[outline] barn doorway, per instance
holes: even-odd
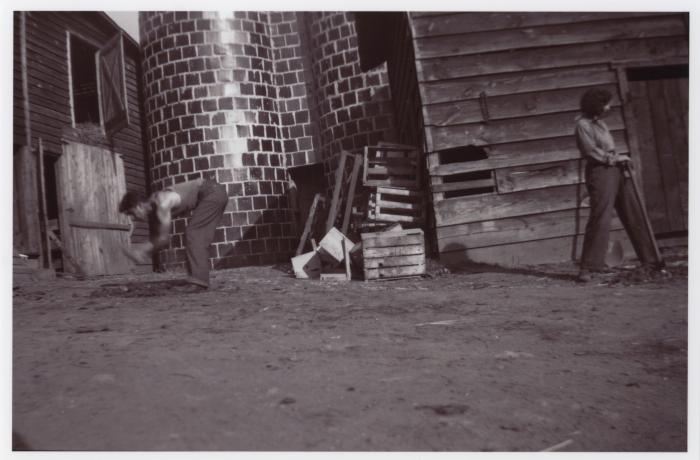
[[[670,237],[687,235],[688,223],[688,97],[689,85],[687,64],[656,66],[626,68],[626,75],[630,108],[632,115],[630,122],[634,124],[634,130],[639,150],[636,154],[641,167],[641,177],[647,209],[654,231],[659,237]]]

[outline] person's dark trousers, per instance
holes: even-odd
[[[581,260],[581,269],[592,270],[602,270],[605,266],[605,256],[607,252],[613,210],[616,210],[639,259],[643,265],[651,264],[657,262],[652,241],[645,227],[641,206],[636,197],[631,179],[623,176],[622,166],[610,166],[589,162],[586,166],[586,184],[590,199],[590,214],[586,227]]]
[[[209,286],[209,247],[213,240],[215,231],[226,207],[228,200],[225,186],[212,181],[204,181],[200,188],[197,204],[193,210],[187,227],[185,231],[185,239],[188,270],[191,282],[203,286]]]

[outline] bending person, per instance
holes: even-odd
[[[190,219],[185,231],[185,240],[189,286],[191,290],[206,289],[209,285],[209,258],[208,247],[213,241],[215,230],[222,216],[228,200],[225,186],[211,180],[200,179],[176,184],[154,193],[149,197],[133,192],[127,192],[120,202],[119,211],[130,216],[135,220],[147,222],[153,218],[156,222],[156,233],[149,243],[134,246],[126,253],[136,262],[148,262],[154,252],[168,245],[172,218],[179,216],[191,211]]]

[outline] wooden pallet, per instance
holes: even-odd
[[[403,187],[416,190],[421,189],[420,177],[419,150],[415,147],[407,145],[397,144],[381,143],[376,146],[366,146],[364,150],[363,175],[363,185],[370,186]]]
[[[383,187],[377,187],[376,193],[371,194],[368,209],[368,219],[373,221],[386,222],[397,222],[422,224],[425,220],[425,198],[422,192],[407,189]]]
[[[422,229],[411,229],[388,232],[366,233],[361,235],[362,243],[363,270],[365,280],[389,279],[420,275],[425,273],[425,250],[424,235]]]

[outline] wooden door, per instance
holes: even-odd
[[[129,222],[128,217],[118,212],[119,202],[126,190],[123,160],[120,155],[103,148],[70,142],[63,145],[63,153],[56,163],[56,172],[60,231],[65,253],[63,265],[66,271],[75,271],[66,256],[71,256],[79,264],[86,275],[124,274],[131,271],[132,265],[121,249],[129,244]]]
[[[687,232],[688,223],[688,66],[684,65],[633,69],[628,69],[627,74],[629,93],[639,150],[637,159],[641,164],[641,172],[644,194],[648,212],[655,234],[669,234],[677,232]]]

